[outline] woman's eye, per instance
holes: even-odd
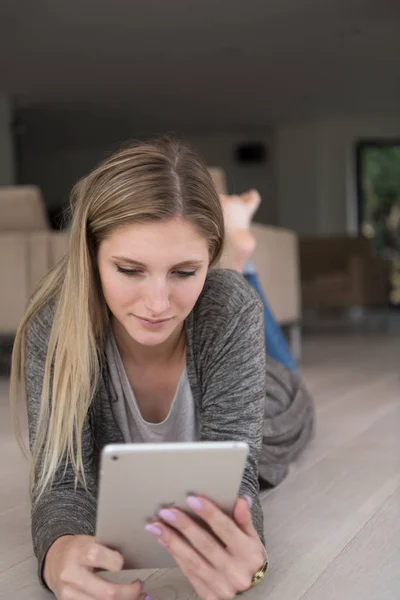
[[[128,269],[118,266],[117,267],[117,271],[124,274],[128,276],[137,276],[143,273],[142,272],[142,271],[138,269]],[[182,278],[187,278],[195,275],[197,271],[177,271],[173,272],[179,277]]]
[[[129,276],[133,276],[137,275],[141,273],[141,271],[136,269],[126,269],[119,266],[117,266],[117,271],[124,274]]]
[[[196,273],[196,271],[176,271],[176,273],[179,277],[184,278],[191,277],[189,276],[194,276]]]

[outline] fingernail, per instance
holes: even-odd
[[[145,600],[152,600],[152,596],[148,594],[145,596]]]
[[[162,535],[162,530],[158,527],[152,524],[149,524],[145,526],[145,528],[146,530],[156,536]]]
[[[158,541],[158,543],[164,547],[167,547],[168,544],[164,541],[161,539],[156,540]]]
[[[253,504],[253,500],[249,495],[245,495],[244,497],[248,504],[250,509],[252,508]]]
[[[203,507],[203,505],[201,501],[197,498],[193,496],[188,496],[186,500],[188,506],[194,510],[201,510]]]
[[[177,520],[177,515],[172,511],[168,509],[163,509],[159,511],[159,516],[163,519],[167,521],[173,522]]]

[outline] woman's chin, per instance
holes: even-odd
[[[148,346],[155,346],[161,344],[167,340],[170,334],[165,334],[165,332],[161,333],[162,332],[140,332],[136,331],[128,331],[131,338],[137,343],[141,345]]]

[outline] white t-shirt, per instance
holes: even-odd
[[[164,421],[157,423],[148,422],[143,419],[133,391],[128,379],[111,327],[105,350],[110,376],[110,390],[113,396],[112,406],[114,417],[123,435],[125,442],[144,443],[179,442],[189,442],[199,440],[199,420],[196,405],[191,390],[187,373],[186,366],[181,376],[169,413]]]

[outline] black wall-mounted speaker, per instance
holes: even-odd
[[[267,158],[267,150],[264,144],[255,142],[256,143],[246,143],[236,146],[235,151],[235,160],[240,163],[253,164],[266,162]]]

